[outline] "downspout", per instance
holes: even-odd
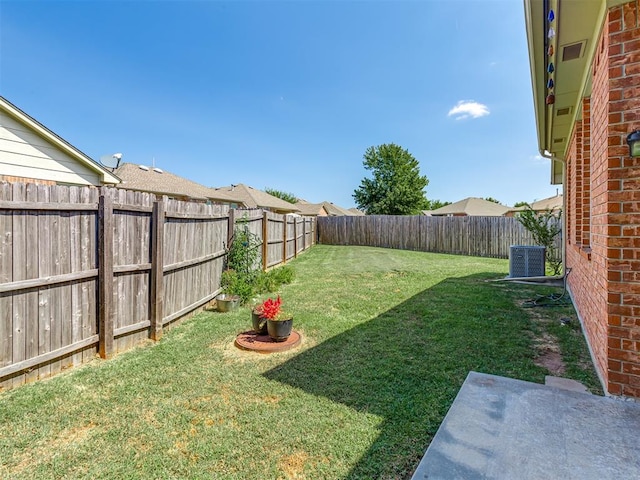
[[[557,280],[561,280],[565,281],[568,274],[566,263],[566,242],[567,222],[566,209],[567,199],[563,190],[563,205],[562,226],[563,240],[561,246],[561,254],[563,274],[554,276],[521,277],[509,277],[499,280],[502,281],[514,281],[522,283],[543,283]],[[539,151],[541,157],[554,161],[554,160],[563,163],[563,187],[564,187],[566,171],[566,161],[556,157],[543,149]]]

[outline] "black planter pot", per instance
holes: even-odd
[[[262,318],[259,314],[252,310],[252,323],[253,329],[256,333],[260,335],[264,335],[268,333],[267,330],[267,318]]]
[[[286,340],[290,335],[292,330],[293,318],[283,320],[267,320],[267,328],[269,336],[273,341],[278,342],[282,342]]]

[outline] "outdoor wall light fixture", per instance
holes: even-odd
[[[629,153],[631,157],[640,157],[640,130],[636,130],[632,132],[627,136],[627,142],[629,146]]]

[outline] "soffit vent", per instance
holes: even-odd
[[[563,137],[559,138],[554,138],[553,140],[553,144],[559,144],[565,142],[566,138],[567,137]]]
[[[567,61],[577,59],[581,57],[584,51],[584,47],[585,41],[582,41],[577,43],[563,46],[562,49],[562,61]]]
[[[571,112],[571,107],[566,107],[562,108],[558,108],[556,111],[556,116],[565,116],[570,114]]]

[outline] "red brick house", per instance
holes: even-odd
[[[579,316],[603,385],[609,394],[640,397],[640,158],[631,158],[626,139],[629,134],[640,127],[640,1],[600,0],[524,0],[526,24],[539,148],[540,153],[551,160],[552,183],[564,185],[565,217],[565,262],[570,272],[567,278],[568,288]]]

